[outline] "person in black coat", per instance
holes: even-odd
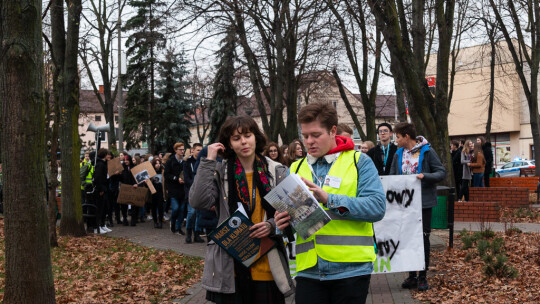
[[[477,142],[481,144],[483,152],[484,157],[486,162],[485,166],[484,177],[484,185],[485,187],[489,187],[489,179],[491,172],[492,174],[493,161],[493,157],[492,146],[490,142],[486,142],[485,137],[481,136],[477,138]]]
[[[186,198],[186,203],[188,200],[189,192],[194,180],[195,176],[195,165],[199,154],[203,146],[199,143],[195,143],[192,147],[192,154],[184,163],[184,171],[185,185],[184,183]],[[193,236],[193,242],[205,242],[200,236],[201,232],[198,221],[199,211],[191,207],[188,202],[187,206],[188,208],[186,228],[187,232],[185,242],[188,243],[192,243],[192,234]]]
[[[171,202],[171,215],[170,219],[171,231],[174,233],[178,232],[183,235],[186,234],[182,231],[181,226],[184,218],[185,198],[183,167],[183,159],[185,148],[183,143],[175,143],[174,148],[175,154],[170,156],[170,157],[165,165],[165,178],[166,188],[168,192],[168,196]]]
[[[109,150],[102,148],[97,151],[97,159],[96,161],[94,175],[93,174],[94,181],[96,200],[97,213],[96,216],[96,223],[100,228],[106,232],[111,231],[105,225],[105,221],[106,193],[108,189],[107,170],[107,163],[105,159]]]
[[[124,156],[123,168],[124,168],[121,174],[121,183],[129,185],[137,185],[136,181],[131,172],[131,170],[135,165],[131,156],[125,152],[123,152]],[[137,217],[139,213],[139,207],[131,204],[131,220],[129,224],[127,219],[128,209],[128,205],[122,203],[121,210],[123,218],[123,225],[128,227],[131,223],[131,226],[136,226],[137,221]]]
[[[391,142],[392,136],[393,134],[391,125],[387,123],[381,123],[377,129],[379,136],[380,141],[378,145],[368,151],[367,154],[371,158],[375,165],[378,171],[378,175],[389,175],[390,170],[394,156],[397,150],[397,146]]]
[[[460,198],[462,197],[461,190],[462,179],[463,171],[463,167],[461,163],[461,155],[463,147],[460,141],[453,140],[451,144],[451,152],[452,162],[454,177],[456,192],[457,197]]]

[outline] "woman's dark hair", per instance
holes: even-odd
[[[396,125],[394,129],[394,133],[401,135],[403,137],[405,137],[405,135],[409,135],[411,139],[415,140],[417,136],[416,130],[414,124],[405,122],[401,122]]]
[[[218,141],[225,146],[225,150],[223,154],[223,159],[229,159],[235,157],[236,155],[234,151],[230,145],[230,139],[236,130],[239,134],[243,134],[249,132],[253,133],[255,137],[256,143],[255,153],[259,155],[263,153],[267,141],[266,137],[260,130],[256,122],[250,116],[244,115],[237,116],[232,116],[228,117],[222,126],[218,137]]]
[[[271,147],[275,147],[277,150],[278,155],[276,159],[273,161],[276,161],[282,164],[286,165],[285,160],[285,158],[284,158],[281,150],[278,144],[274,142],[270,142],[265,149],[264,154],[266,156],[270,158],[271,158],[269,154],[269,150]]]
[[[155,157],[154,157],[151,162],[153,168],[155,169],[155,166],[158,161],[159,161],[161,165],[160,168],[160,172],[155,172],[158,174],[162,173],[164,169],[163,162],[162,164],[161,160]]]

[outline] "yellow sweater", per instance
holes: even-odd
[[[253,264],[250,268],[252,279],[255,281],[272,281],[273,277],[270,269],[268,259],[266,255]],[[256,198],[255,207],[251,216],[252,222],[256,224],[263,221],[265,212],[263,208],[262,209],[261,198],[258,189],[256,189]],[[248,186],[249,193],[252,193],[253,182],[252,181],[253,177],[253,173],[246,173],[246,177]]]

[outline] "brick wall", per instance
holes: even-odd
[[[470,202],[499,202],[501,207],[514,208],[529,207],[529,190],[526,188],[519,188],[497,187],[490,187],[488,188],[470,188]]]
[[[474,202],[470,201],[468,202],[456,202],[454,212],[455,221],[464,222],[476,221],[477,222],[499,222],[500,203],[496,202]]]

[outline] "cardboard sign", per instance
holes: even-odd
[[[397,176],[380,176],[386,197],[386,212],[384,218],[380,221],[373,224],[378,252],[376,260],[373,262],[374,266],[374,273],[387,273],[416,271],[425,269],[423,237],[422,220],[422,204],[421,181],[414,175],[401,175]]]
[[[149,179],[156,175],[156,172],[151,163],[151,162],[147,161],[138,165],[131,169],[131,173],[132,173],[136,181],[136,183],[146,182],[146,183],[152,194],[156,193],[156,191],[153,185]]]
[[[148,189],[144,187],[138,187],[136,188],[131,185],[123,184],[121,182],[118,196],[117,203],[121,204],[125,204],[137,206],[141,207],[144,206],[147,200],[148,193]]]
[[[107,161],[108,175],[111,176],[115,175],[119,170],[119,172],[118,174],[122,172],[123,170],[123,166],[122,166],[120,157],[117,157],[113,159]]]

